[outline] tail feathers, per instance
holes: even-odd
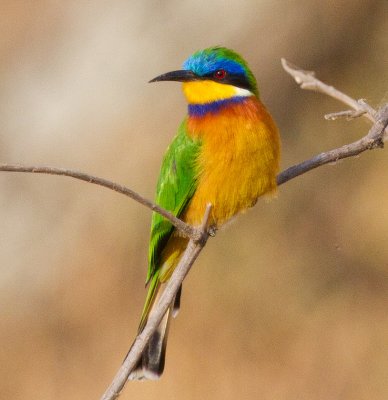
[[[130,374],[128,378],[130,380],[156,380],[160,378],[163,372],[165,364],[165,358],[168,334],[171,316],[175,318],[178,313],[180,306],[180,301],[182,290],[182,286],[181,286],[169,308],[163,318],[157,329],[153,334],[144,350],[140,359],[136,367]],[[158,303],[158,299],[160,296],[160,287],[159,283],[151,282],[151,286],[142,317],[139,328],[139,332],[141,332],[146,324],[148,316],[154,306]]]
[[[172,315],[174,319],[178,314],[180,309],[181,302],[182,286],[182,285],[179,288],[174,300],[173,303]]]
[[[143,352],[141,359],[136,367],[129,376],[128,380],[156,380],[160,378],[163,372],[165,364],[165,357],[168,333],[172,306],[170,307],[161,322],[159,326],[150,339],[149,342]]]

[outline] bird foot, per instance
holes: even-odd
[[[215,236],[217,231],[217,227],[214,225],[210,226],[209,225],[208,232],[209,236],[213,237]]]

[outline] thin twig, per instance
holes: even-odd
[[[292,76],[302,89],[317,91],[332,97],[349,106],[357,111],[363,112],[362,115],[369,119],[372,123],[376,122],[376,111],[362,99],[356,100],[338,90],[334,87],[326,84],[316,78],[314,72],[303,70],[295,66],[283,58],[281,60],[284,70]],[[386,127],[384,140],[388,137],[388,130]]]
[[[278,175],[277,180],[278,186],[292,179],[313,169],[326,164],[339,161],[338,160],[358,155],[364,151],[383,147],[383,143],[384,133],[388,124],[388,104],[386,104],[380,108],[376,116],[377,120],[366,136],[352,143],[343,146],[320,154],[308,160],[294,166],[290,167]]]
[[[191,238],[179,263],[175,269],[164,290],[157,305],[148,318],[147,323],[142,332],[138,335],[133,343],[127,356],[120,368],[111,384],[101,398],[101,400],[112,400],[118,397],[126,382],[130,373],[134,368],[140,358],[142,353],[150,338],[157,328],[167,310],[170,306],[178,290],[193,264],[206,243],[208,238],[208,234],[206,228],[212,205],[208,204],[203,219],[200,230],[202,234],[201,239],[195,241]]]
[[[202,235],[197,229],[187,224],[166,210],[150,201],[131,189],[125,186],[103,178],[98,177],[82,172],[61,168],[46,166],[30,166],[15,164],[0,164],[0,171],[15,172],[34,173],[47,174],[71,177],[80,180],[105,187],[129,197],[148,208],[158,213],[167,219],[184,235],[197,241]]]
[[[368,112],[365,110],[345,110],[343,111],[335,112],[333,113],[325,114],[324,117],[327,120],[335,120],[341,118],[345,118],[348,120],[357,118]]]

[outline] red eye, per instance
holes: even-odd
[[[216,79],[221,80],[225,78],[227,74],[225,70],[221,69],[216,71],[215,71],[213,75]]]

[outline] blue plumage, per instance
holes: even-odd
[[[188,104],[188,112],[189,116],[203,116],[208,113],[215,113],[219,112],[222,108],[227,106],[231,104],[235,104],[242,103],[246,101],[246,97],[242,96],[236,96],[231,98],[215,101],[210,103],[198,104]]]
[[[183,67],[185,70],[189,70],[200,76],[205,76],[214,72],[222,69],[228,71],[230,74],[245,75],[245,70],[243,66],[236,61],[224,57],[223,52],[224,48],[218,48],[219,51],[209,51],[209,49],[204,50],[196,52],[191,56],[183,63]]]

